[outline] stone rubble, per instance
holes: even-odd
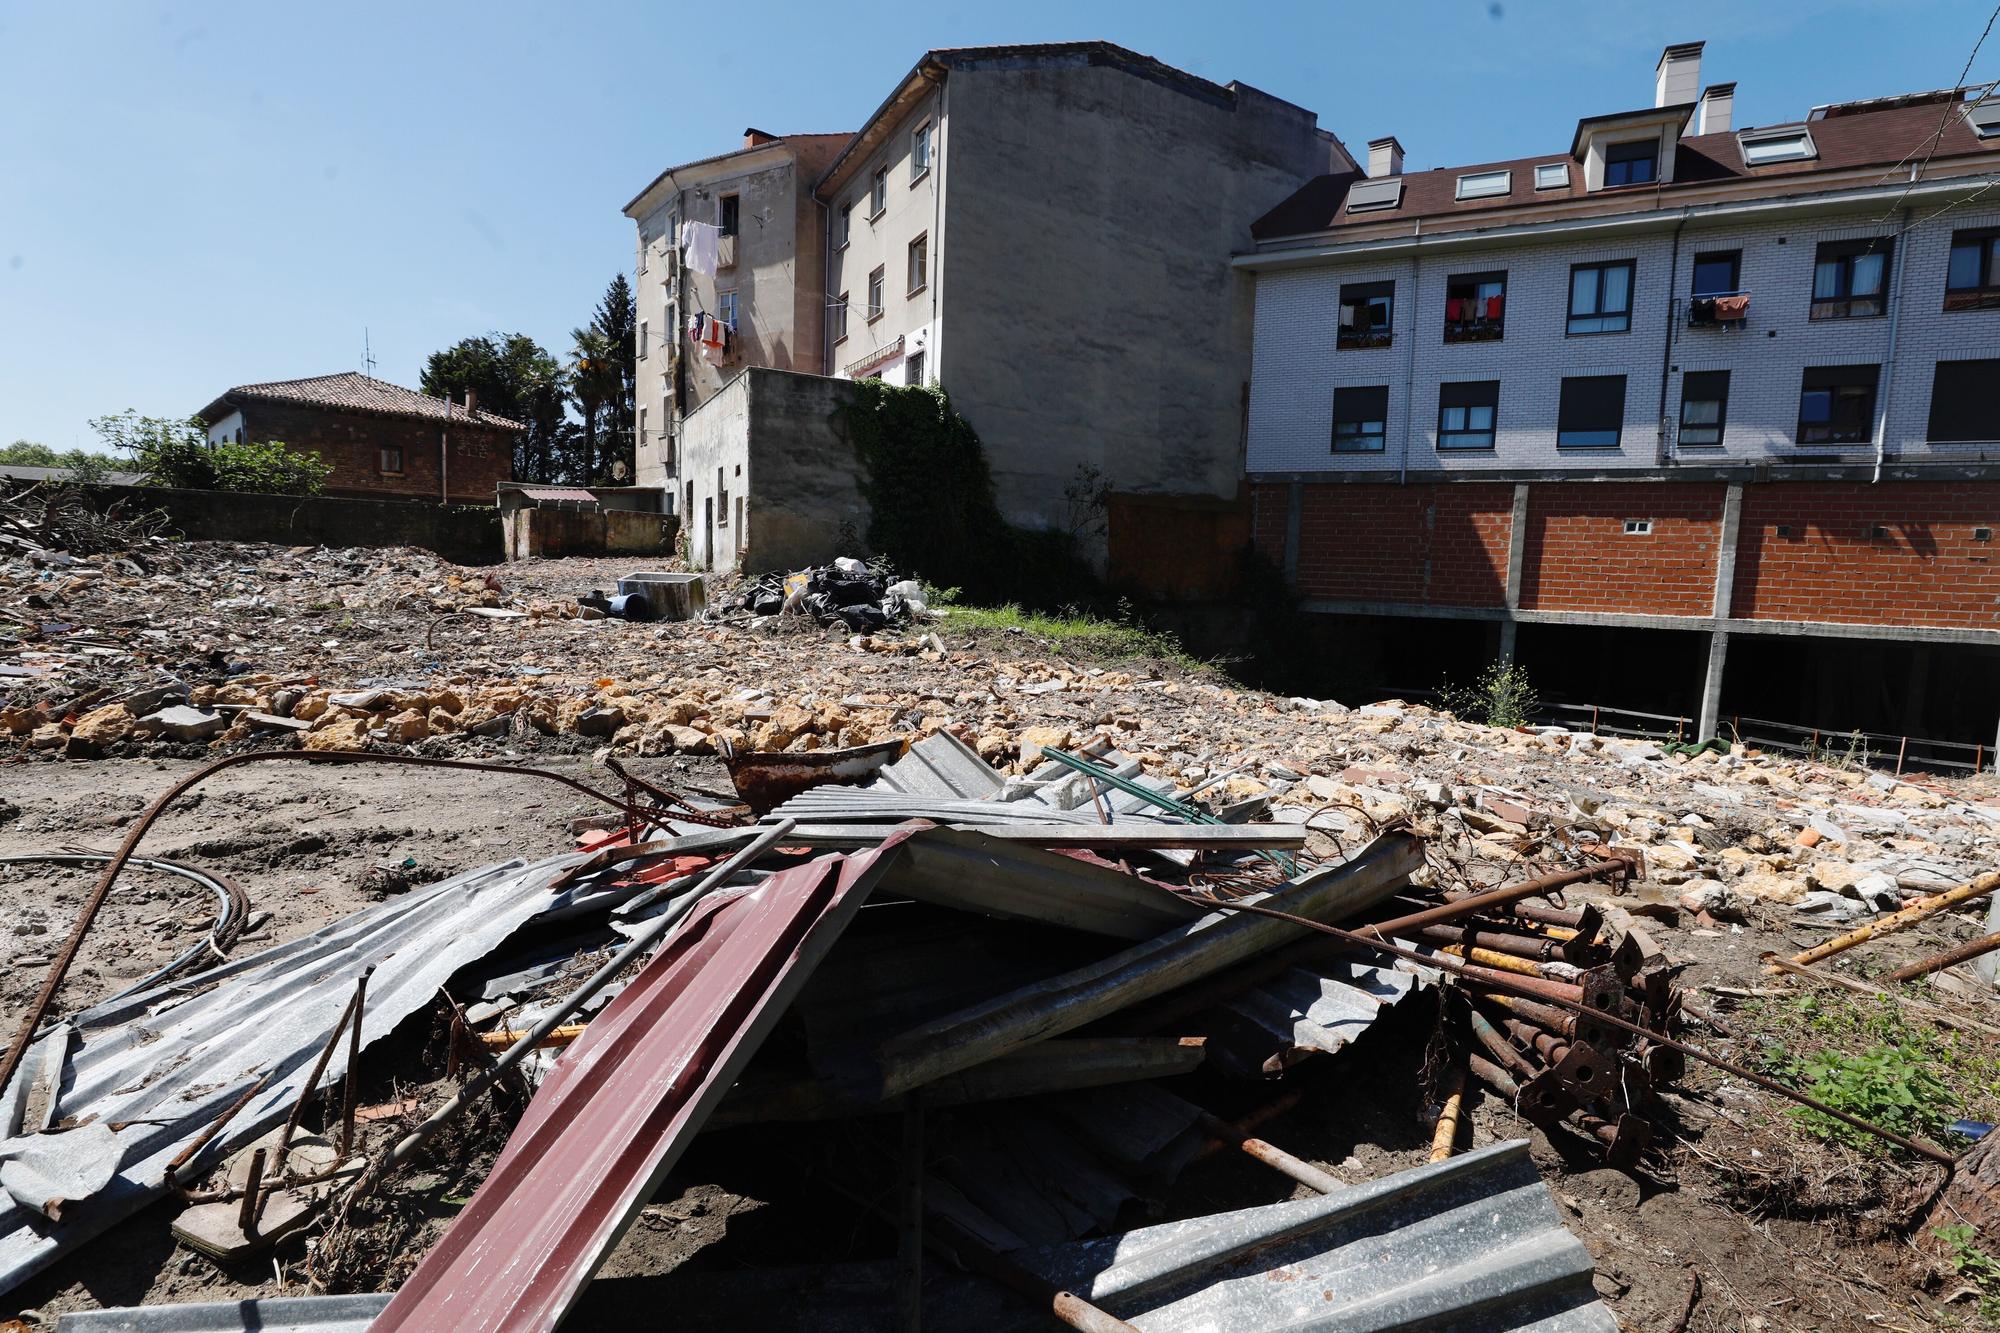
[[[1691,912],[1724,921],[1760,902],[1831,922],[1885,910],[1993,867],[2000,803],[1994,779],[1903,776],[1762,753],[1670,755],[1653,742],[1564,731],[1493,729],[1395,700],[1360,707],[1236,688],[1220,676],[1163,663],[1093,667],[1021,633],[970,634],[947,618],[903,634],[852,635],[775,617],[752,627],[700,622],[645,625],[578,615],[576,592],[617,577],[617,561],[562,560],[474,571],[420,552],[192,543],[53,562],[0,556],[0,755],[18,763],[297,744],[316,751],[412,746],[420,753],[553,746],[625,755],[710,755],[726,748],[800,752],[952,730],[990,761],[1018,772],[1045,747],[1071,748],[1105,735],[1149,769],[1221,802],[1266,800],[1272,815],[1345,839],[1402,818],[1462,860],[1510,874],[1554,846],[1594,841],[1643,850],[1650,876]],[[470,608],[513,609],[512,618],[452,615]]]

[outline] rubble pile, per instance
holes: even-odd
[[[923,617],[928,610],[920,582],[899,578],[888,566],[841,556],[831,564],[786,574],[767,574],[747,583],[745,587],[718,607],[719,615],[744,614],[760,619],[781,615],[803,615],[824,626],[839,625],[856,632],[877,631]]]

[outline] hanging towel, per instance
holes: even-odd
[[[1734,322],[1746,320],[1750,299],[1749,295],[1739,295],[1715,297],[1715,318],[1722,322]]]
[[[685,253],[685,261],[688,267],[705,275],[712,276],[716,273],[719,230],[714,224],[691,221],[683,222],[681,233],[681,245]]]
[[[1489,320],[1497,321],[1502,318],[1504,307],[1504,296],[1493,296],[1486,300],[1485,317]]]
[[[1448,322],[1460,322],[1463,318],[1463,309],[1465,302],[1458,299],[1452,299],[1447,301],[1446,313]]]

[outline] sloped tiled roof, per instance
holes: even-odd
[[[527,426],[479,408],[470,418],[463,406],[356,372],[343,373],[295,380],[242,385],[227,390],[197,415],[209,424],[250,402],[266,402],[470,424],[512,431],[526,430]]]
[[[1564,200],[1593,200],[1611,211],[1643,208],[1679,187],[1770,179],[1766,193],[1775,197],[1827,188],[1813,178],[1832,172],[1880,166],[1886,172],[1925,153],[1935,137],[1932,165],[1990,155],[2000,167],[2000,141],[1982,140],[1966,125],[1963,115],[1936,100],[1906,105],[1884,98],[1882,110],[1859,103],[1804,123],[1819,151],[1816,159],[1750,166],[1743,161],[1736,130],[1692,136],[1677,141],[1673,181],[1587,193],[1582,168],[1563,147],[1537,156],[1406,173],[1399,206],[1349,214],[1343,210],[1348,188],[1363,177],[1356,173],[1337,173],[1312,180],[1252,225],[1252,236],[1262,240],[1414,219],[1490,214],[1498,226],[1508,212]],[[1512,190],[1508,196],[1460,200],[1455,197],[1459,175],[1512,170]],[[1568,163],[1569,185],[1545,190],[1534,189],[1535,165]]]

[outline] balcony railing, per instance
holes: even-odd
[[[1337,338],[1337,347],[1341,349],[1358,349],[1386,347],[1392,345],[1392,329],[1385,326],[1358,328],[1345,326],[1340,328]]]
[[[1741,328],[1747,321],[1751,294],[1743,291],[1728,292],[1706,293],[1690,297],[1688,305],[1688,325],[1692,328]]]

